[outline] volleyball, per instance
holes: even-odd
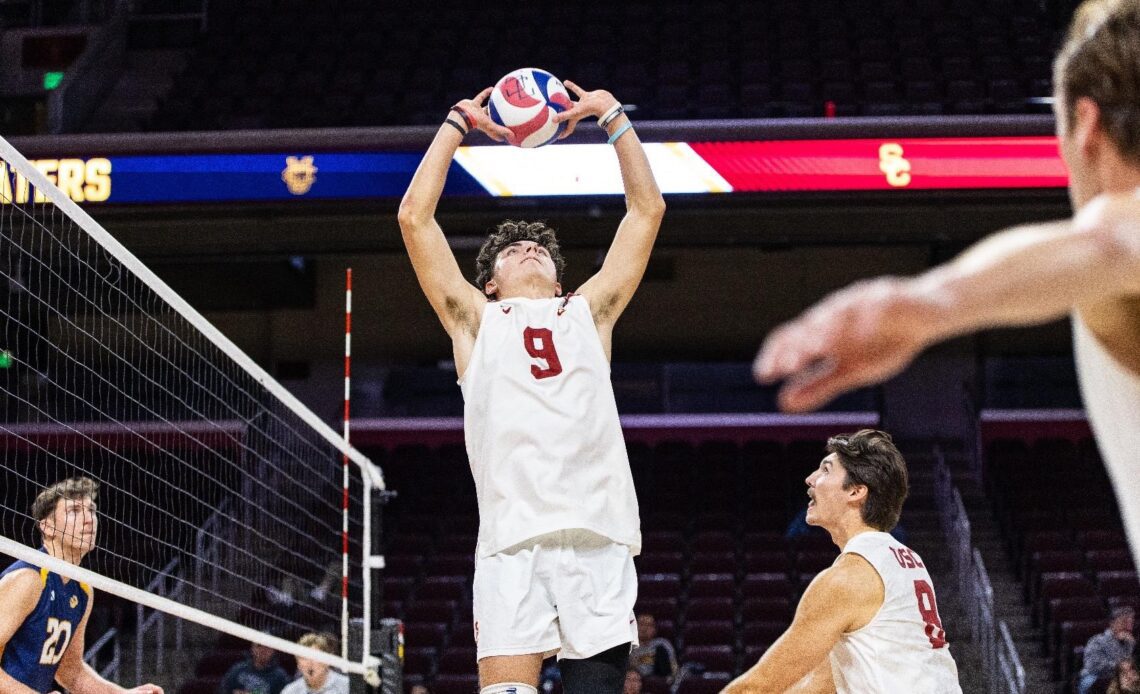
[[[560,80],[547,71],[535,68],[522,68],[511,72],[504,76],[495,84],[489,99],[489,112],[493,121],[511,130],[510,144],[526,148],[538,147],[554,141],[564,130],[566,124],[553,122],[554,115],[571,108],[569,94]]]

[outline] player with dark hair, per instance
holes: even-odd
[[[807,522],[825,529],[842,552],[833,565],[816,576],[805,590],[789,628],[764,654],[759,662],[725,689],[726,694],[757,694],[763,692],[837,692],[844,694],[875,692],[906,692],[914,694],[960,694],[956,665],[950,654],[938,611],[931,578],[920,556],[888,534],[897,523],[909,489],[906,462],[885,431],[865,430],[833,437],[827,442],[827,456],[805,481],[808,488]]]
[[[479,677],[483,694],[536,694],[543,656],[558,653],[566,694],[617,694],[622,691],[627,660],[637,634],[632,611],[637,587],[633,561],[641,542],[637,503],[609,375],[612,329],[640,283],[664,212],[664,203],[637,135],[615,98],[605,90],[587,92],[567,81],[578,102],[555,118],[568,124],[567,135],[582,117],[597,116],[615,149],[625,189],[627,209],[601,269],[574,292],[563,295],[561,257],[554,231],[542,223],[510,221],[500,224],[478,253],[476,287],[465,281],[434,215],[454,153],[471,128],[500,141],[508,132],[490,120],[483,105],[491,90],[457,104],[440,128],[412,180],[398,212],[402,235],[420,284],[451,339],[465,404],[465,440],[478,498],[480,521],[473,595]]]
[[[50,692],[56,680],[71,692],[87,694],[131,692],[139,694],[162,694],[162,688],[151,684],[125,690],[99,676],[83,659],[86,628],[93,604],[93,592],[89,586],[24,561],[17,561],[7,568],[0,577],[0,689],[5,692]],[[95,547],[98,524],[96,509],[98,485],[90,478],[78,477],[62,481],[43,490],[34,501],[31,512],[43,540],[41,552],[78,566],[85,555]]]

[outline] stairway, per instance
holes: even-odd
[[[959,672],[959,681],[964,694],[989,694],[989,675],[986,671],[980,644],[973,641],[966,605],[962,602],[937,511],[924,501],[934,494],[933,457],[930,447],[914,445],[903,448],[910,472],[910,500],[904,510],[902,519],[908,534],[908,544],[922,556],[933,578],[940,613]],[[994,593],[995,622],[1005,621],[1014,639],[1014,644],[1026,674],[1026,692],[1030,694],[1060,694],[1064,690],[1051,680],[1051,663],[1042,655],[1042,630],[1032,627],[1029,607],[1023,601],[1021,583],[1017,580],[993,515],[991,504],[969,470],[965,453],[944,445],[945,460],[951,471],[971,524],[971,541],[982,555]]]
[[[979,492],[966,496],[964,483],[958,482],[970,520],[973,543],[980,553],[989,575],[994,594],[995,620],[1003,620],[1007,623],[1026,674],[1027,692],[1063,692],[1061,685],[1052,681],[1051,664],[1043,652],[1043,634],[1041,629],[1032,625],[1031,610],[1024,600],[1022,583],[1017,579],[989,501]]]
[[[936,508],[925,500],[934,496],[933,468],[934,458],[928,449],[904,450],[909,470],[910,500],[904,508],[902,518],[908,537],[908,545],[922,557],[933,580],[940,615],[959,674],[959,683],[964,694],[988,694],[988,681],[983,670],[981,655],[977,646],[970,639],[970,628],[958,596],[956,580]]]

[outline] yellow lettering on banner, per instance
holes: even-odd
[[[34,167],[44,174],[48,181],[54,184],[56,183],[56,177],[55,173],[59,163],[57,159],[46,159],[31,162]],[[35,193],[35,203],[41,203],[47,202],[48,198],[43,190],[36,188]]]
[[[60,159],[58,167],[56,184],[68,198],[76,202],[85,202],[85,197],[83,187],[85,180],[85,162],[80,159]]]
[[[16,172],[14,179],[14,184],[15,188],[14,192],[13,201],[18,204],[23,204],[28,202],[30,195],[30,182],[23,176]]]
[[[111,193],[111,161],[106,158],[94,158],[86,161],[78,158],[36,160],[28,162],[74,202],[102,202],[107,200]],[[29,201],[32,187],[26,178],[10,168],[6,162],[0,161],[0,204],[21,204]],[[37,204],[49,201],[46,193],[36,188],[34,197]]]
[[[86,161],[86,184],[83,191],[88,202],[104,202],[111,196],[111,174],[112,166],[110,160],[106,158],[94,158]]]
[[[885,143],[879,147],[880,164],[879,168],[886,175],[887,183],[893,187],[907,187],[911,181],[910,171],[911,163],[903,157],[903,147],[897,143]]]
[[[9,177],[9,170],[6,162],[0,161],[0,204],[10,204],[12,201],[12,193],[11,180]]]

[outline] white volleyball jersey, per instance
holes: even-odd
[[[860,629],[844,634],[829,653],[837,694],[894,694],[901,691],[916,694],[961,694],[955,662],[951,656],[938,612],[931,578],[919,555],[884,532],[865,532],[850,538],[842,552],[857,554],[865,559],[875,568],[884,583],[884,603],[872,620]]]
[[[1102,457],[1113,484],[1126,531],[1134,557],[1140,556],[1140,483],[1138,479],[1137,452],[1140,448],[1140,377],[1118,362],[1105,348],[1079,317],[1076,313],[1073,318],[1074,351],[1084,405]]]
[[[460,381],[465,403],[464,415],[466,446],[478,497],[480,524],[477,553],[485,557],[534,537],[556,531],[579,528],[592,531],[631,548],[634,555],[640,552],[641,539],[638,506],[610,378],[610,367],[585,297],[571,295],[567,298],[536,299],[514,298],[487,303],[467,369]]]

